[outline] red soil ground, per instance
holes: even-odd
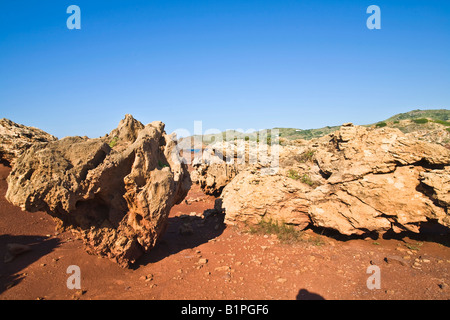
[[[342,239],[311,230],[304,231],[303,240],[293,244],[282,243],[273,235],[255,235],[223,224],[223,217],[217,214],[203,218],[201,213],[214,207],[214,198],[203,194],[197,186],[193,186],[185,202],[172,208],[168,228],[164,236],[154,249],[139,260],[132,269],[123,269],[109,260],[90,255],[84,251],[82,243],[69,232],[55,233],[55,223],[50,216],[42,212],[23,212],[6,201],[4,197],[7,187],[5,180],[11,169],[0,165],[0,299],[168,299],[172,300],[193,299],[288,299],[450,299],[450,249],[448,245],[448,235],[405,236],[394,239]],[[6,263],[2,260],[8,243],[30,244],[32,250],[17,256],[12,262]],[[66,272],[69,265],[78,265],[81,271],[81,290],[69,290],[65,284],[69,276]],[[367,289],[367,268],[373,264],[380,267],[381,289]],[[184,223],[192,227],[192,234],[180,234],[180,228]]]

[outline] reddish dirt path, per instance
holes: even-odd
[[[21,211],[7,202],[4,197],[7,186],[5,180],[11,169],[0,166],[0,299],[177,299],[262,299],[450,299],[450,248],[444,244],[422,238],[405,237],[401,239],[358,239],[343,241],[308,230],[304,232],[305,241],[294,244],[282,244],[276,237],[269,235],[252,235],[224,225],[220,214],[201,218],[201,214],[207,209],[213,208],[215,198],[204,195],[197,186],[193,186],[186,201],[172,209],[167,232],[152,252],[142,257],[132,269],[122,269],[109,260],[89,255],[84,251],[81,241],[75,240],[70,231],[55,235],[55,224],[50,216],[42,212],[30,213]],[[4,263],[3,258],[7,243],[31,244],[32,250],[16,257],[11,263]],[[68,265],[80,266],[82,290],[69,290],[65,284],[69,276],[66,272]],[[369,276],[366,271],[371,264],[379,265],[381,273],[381,289],[368,290],[366,283]],[[182,224],[191,225],[192,234],[179,234]]]

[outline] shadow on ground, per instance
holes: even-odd
[[[177,253],[183,250],[194,248],[209,241],[221,235],[225,228],[224,219],[224,215],[214,210],[209,209],[204,211],[205,217],[183,215],[169,218],[167,229],[163,236],[149,253],[145,254],[137,261],[133,267],[135,269],[148,264],[157,262],[169,256]]]
[[[391,230],[381,234],[374,232],[369,232],[359,235],[344,235],[333,229],[323,228],[311,226],[309,227],[314,233],[326,236],[342,242],[358,239],[363,239],[370,238],[374,240],[381,239],[394,239],[404,241],[408,238],[412,240],[419,241],[435,242],[447,247],[450,247],[450,228],[431,222],[422,223],[419,229],[419,233],[416,233],[408,231],[404,231],[396,233]]]
[[[296,297],[296,300],[325,300],[321,295],[311,292],[305,289],[300,289]]]
[[[0,251],[1,255],[0,264],[0,293],[1,293],[21,282],[25,276],[19,272],[42,257],[48,254],[60,245],[59,239],[53,238],[48,238],[41,236],[16,236],[5,234],[7,235],[0,235]],[[13,260],[9,262],[5,262],[5,256],[7,252],[7,244],[16,244],[29,245],[31,250],[15,256]]]

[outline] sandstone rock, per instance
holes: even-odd
[[[58,140],[57,138],[39,129],[22,125],[7,119],[0,119],[0,161],[1,161],[12,166],[17,158],[32,145],[36,143],[41,143]]]
[[[449,151],[442,147],[406,137],[400,130],[391,128],[373,129],[358,126],[350,127],[342,127],[337,132],[318,139],[316,148],[315,158],[322,172],[328,177],[328,183],[338,183],[358,179],[369,173],[379,174],[393,172],[397,166],[414,165],[432,166],[437,165],[446,165],[449,161]]]
[[[283,148],[280,152],[280,167],[276,175],[258,175],[254,169],[247,168],[237,175],[223,190],[221,197],[226,223],[233,224],[239,221],[250,223],[257,223],[264,218],[283,221],[304,228],[310,223],[316,226],[334,229],[345,235],[362,234],[369,232],[406,231],[418,232],[422,223],[432,221],[450,228],[450,220],[448,211],[450,178],[449,166],[450,162],[450,151],[444,147],[408,137],[398,130],[389,128],[373,129],[345,124],[336,132],[315,140],[310,141],[307,145],[290,149]]]
[[[431,175],[436,173],[435,167],[444,166],[450,162],[450,152],[443,147],[409,138],[396,129],[385,128],[373,130],[362,127],[343,127],[338,132],[320,139],[315,158],[320,169],[327,178],[326,183],[312,192],[309,198],[311,199],[310,214],[312,222],[317,226],[330,227],[344,234],[360,234],[372,231],[382,232],[391,229],[397,232],[405,230],[418,232],[421,222],[434,221],[449,227],[448,212],[441,206],[437,206],[422,189],[421,178],[426,169]]]
[[[257,143],[254,141],[245,141],[241,139],[233,142],[224,141],[215,143],[207,147],[200,156],[194,159],[193,164],[194,170],[191,174],[191,180],[199,185],[205,193],[218,196],[226,185],[241,171],[246,168],[256,165],[263,166],[271,165],[271,151],[267,144]]]
[[[420,180],[425,189],[424,192],[426,193],[435,201],[440,205],[446,208],[448,213],[450,205],[450,166],[447,166],[442,169],[428,170],[420,173]]]
[[[309,225],[308,208],[308,201],[303,197],[307,188],[301,182],[279,175],[261,175],[259,171],[255,170],[246,170],[237,175],[225,188],[221,196],[223,200],[221,205],[225,210],[225,223],[232,225],[240,223],[256,224],[263,220],[282,221],[286,223],[298,226],[302,229]]]
[[[61,221],[60,226],[72,229],[83,239],[88,252],[109,257],[124,267],[135,261],[142,253],[150,250],[165,229],[168,214],[172,206],[182,201],[190,188],[190,180],[186,165],[181,163],[177,154],[172,152],[176,145],[175,139],[164,132],[164,124],[160,122],[153,122],[145,126],[127,114],[117,128],[103,138],[91,139],[84,137],[69,137],[56,141],[32,146],[19,158],[8,179],[8,189],[6,197],[10,202],[28,211],[46,211]]]

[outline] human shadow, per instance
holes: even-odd
[[[203,212],[202,216],[198,216],[182,215],[169,218],[167,228],[161,239],[160,238],[154,248],[149,252],[140,257],[131,268],[135,269],[148,264],[157,262],[169,256],[177,253],[183,250],[194,248],[209,241],[221,235],[225,229],[224,218],[224,214],[217,210],[212,209],[208,209]]]
[[[25,274],[19,272],[31,264],[54,250],[54,249],[60,245],[59,239],[55,238],[50,238],[34,235],[20,235],[18,236],[6,234],[4,235],[0,235],[0,293],[1,293],[21,282],[25,278]],[[18,244],[30,246],[30,250],[17,255],[11,259],[7,259],[8,244]]]
[[[296,297],[296,300],[325,300],[321,295],[311,292],[305,289],[300,289]]]

